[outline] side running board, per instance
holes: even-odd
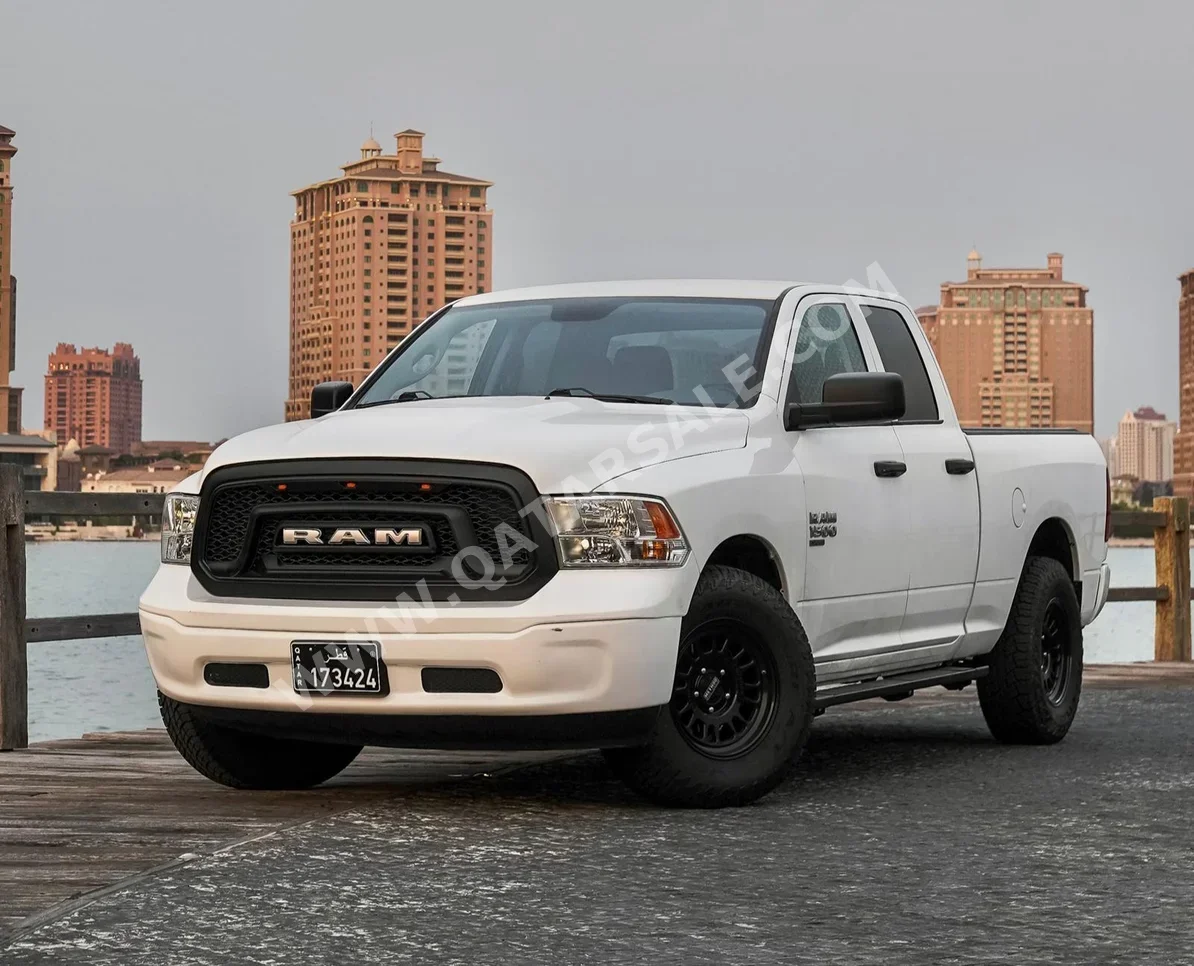
[[[818,711],[837,705],[877,697],[893,697],[904,696],[916,690],[936,686],[943,686],[958,689],[986,675],[989,671],[986,666],[955,666],[893,675],[875,680],[840,686],[831,685],[817,691],[815,698],[815,706]]]

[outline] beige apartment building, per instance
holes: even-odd
[[[21,435],[21,389],[10,386],[10,375],[15,366],[16,312],[16,279],[11,273],[12,237],[12,204],[13,200],[12,161],[18,149],[11,143],[16,132],[0,124],[0,433]]]
[[[342,167],[340,176],[294,191],[295,213],[291,228],[289,393],[284,414],[288,420],[307,418],[312,386],[327,380],[346,380],[355,385],[421,320],[444,304],[467,295],[492,290],[492,213],[486,205],[490,182],[440,170],[440,159],[423,155],[423,132],[408,129],[395,135],[395,152],[387,155],[372,137],[362,144],[360,159]]]
[[[940,305],[922,307],[916,312],[937,356],[962,424],[971,427],[1058,427],[1093,432],[1093,313],[1086,303],[1087,287],[1064,279],[1062,254],[1049,253],[1046,268],[984,268],[978,251],[970,251],[966,281],[942,283]]]
[[[1139,481],[1164,482],[1172,480],[1174,473],[1174,442],[1177,425],[1150,407],[1143,407],[1124,415],[1119,424],[1115,447],[1116,461],[1114,475],[1134,478]]]

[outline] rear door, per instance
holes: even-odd
[[[900,511],[908,538],[909,593],[900,636],[905,647],[953,644],[963,633],[965,615],[970,603],[978,566],[980,525],[978,483],[969,443],[957,422],[937,366],[920,326],[902,304],[862,299],[859,304],[883,368],[904,377],[906,400],[906,415],[894,425],[907,470],[899,493]]]
[[[903,479],[897,472],[903,457],[892,424],[856,424],[808,428],[788,433],[805,491],[808,549],[800,614],[818,664],[899,648],[909,578],[901,510]],[[787,357],[790,361],[785,397],[787,402],[820,403],[824,379],[839,373],[873,370],[879,365],[873,349],[856,327],[861,316],[852,313],[844,296],[810,296],[799,302]]]

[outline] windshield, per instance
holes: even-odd
[[[569,395],[645,397],[688,405],[744,406],[754,400],[751,391],[743,392],[743,376],[753,368],[762,371],[758,358],[772,302],[761,300],[660,298],[568,298],[454,307],[404,341],[371,378],[355,406],[450,396],[544,396],[554,391],[573,390]]]

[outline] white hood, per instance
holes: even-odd
[[[613,403],[584,398],[490,397],[463,397],[413,401],[331,414],[322,418],[266,427],[238,436],[221,445],[206,463],[204,474],[226,464],[289,459],[380,457],[477,461],[511,465],[527,472],[540,492],[584,492],[632,469],[680,458],[746,446],[749,419],[744,412],[711,408]]]

